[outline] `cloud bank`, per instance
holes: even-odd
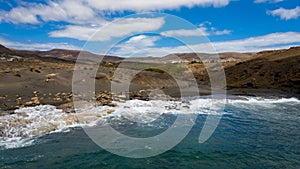
[[[8,11],[0,10],[0,22],[8,22],[16,24],[38,24],[42,22],[54,21],[56,22],[61,21],[69,23],[78,24],[84,24],[99,23],[105,21],[104,17],[106,13],[129,11],[139,12],[142,11],[152,11],[169,10],[178,9],[182,7],[187,7],[191,8],[196,6],[207,7],[211,6],[216,7],[222,7],[228,5],[230,1],[228,0],[150,0],[97,0],[50,0],[45,3],[25,3],[25,5],[15,7]]]
[[[106,41],[110,40],[115,37],[121,37],[129,35],[133,33],[141,32],[152,31],[159,29],[165,23],[164,18],[160,17],[161,18],[126,18],[110,23],[99,28],[98,26],[85,26],[71,25],[67,26],[62,30],[53,31],[48,34],[52,37],[59,37],[72,38],[81,40],[98,41]]]
[[[161,33],[162,36],[171,37],[178,37],[191,36],[195,37],[196,36],[204,36],[221,35],[226,35],[231,33],[233,31],[229,30],[218,30],[214,27],[208,27],[207,24],[201,24],[200,23],[199,28],[195,29],[187,29],[171,30],[165,31]],[[208,23],[208,25],[211,25],[211,23]]]
[[[143,56],[162,56],[167,54],[165,53],[171,53],[194,52],[216,53],[225,52],[257,52],[263,50],[271,50],[275,49],[288,48],[296,44],[300,45],[300,32],[277,32],[279,33],[274,33],[261,36],[252,37],[243,39],[219,42],[204,43],[191,45],[185,45],[173,47],[156,47],[153,45],[146,46],[141,49],[134,46],[136,45],[129,46],[125,42],[124,46],[120,45],[117,50],[115,50],[113,54],[121,56],[130,56],[132,51],[136,51],[141,50],[139,53],[143,54]],[[135,40],[135,44],[140,44],[144,42],[147,37],[143,37],[143,39],[139,42]],[[155,41],[158,39],[153,39],[151,40]],[[130,48],[130,51],[126,50]]]
[[[283,1],[285,0],[255,0],[254,3],[278,3]]]

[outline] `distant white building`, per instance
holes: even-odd
[[[24,58],[19,58],[21,57],[17,58],[11,58],[1,57],[0,60],[3,61],[13,62],[16,61],[23,61],[27,59]]]

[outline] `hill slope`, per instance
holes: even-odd
[[[267,51],[259,52],[255,56],[251,57],[231,66],[225,68],[225,71],[227,79],[228,88],[254,88],[275,89],[287,91],[287,92],[300,93],[300,47],[292,47],[292,48],[284,50]]]

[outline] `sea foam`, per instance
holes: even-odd
[[[116,107],[102,106],[88,106],[82,107],[76,110],[76,113],[66,113],[52,105],[43,105],[32,107],[22,108],[15,110],[14,114],[0,116],[0,147],[3,149],[14,148],[28,146],[34,143],[34,140],[41,136],[55,132],[65,132],[72,127],[96,126],[100,120],[102,125],[108,118],[121,119],[127,119],[133,122],[146,124],[152,122],[164,114],[171,114],[175,115],[180,114],[223,114],[226,112],[215,106],[224,104],[224,100],[212,99],[209,97],[199,97],[197,98],[185,99],[186,101],[174,101],[152,100],[148,101],[136,100],[129,100],[125,102],[114,102],[118,105]],[[293,104],[300,104],[300,100],[293,98],[265,99],[258,97],[248,97],[240,96],[233,99],[228,99],[226,104],[234,106],[250,106],[257,105],[269,107],[275,106],[282,103]]]

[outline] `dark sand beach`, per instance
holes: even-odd
[[[2,58],[18,58],[14,61],[0,60],[0,75],[1,79],[0,88],[0,111],[12,110],[21,107],[49,104],[57,106],[72,102],[72,80],[75,62],[81,51],[60,50],[42,51],[28,51],[11,49],[1,46],[0,54]],[[226,89],[228,94],[256,96],[287,96],[299,97],[300,89],[300,64],[300,47],[294,47],[289,49],[276,50],[272,51],[264,51],[256,53],[223,53],[219,54],[225,72],[227,85]],[[97,73],[93,80],[95,80],[95,92],[100,101],[107,98],[103,97],[100,100],[102,94],[108,93],[111,98],[111,81],[115,71],[120,64],[127,69],[144,69],[132,81],[130,85],[130,98],[144,99],[145,100],[150,92],[156,90],[162,90],[168,95],[175,98],[180,97],[180,93],[175,80],[167,73],[162,70],[156,69],[149,69],[147,63],[151,63],[150,67],[154,65],[157,67],[166,67],[171,71],[175,72],[187,82],[191,79],[185,79],[185,70],[181,67],[186,64],[195,77],[199,89],[199,93],[190,92],[190,96],[197,95],[211,95],[210,80],[204,65],[195,54],[174,54],[180,58],[185,62],[173,64],[168,56],[160,58],[129,59],[125,60],[119,57],[105,56],[98,68]],[[82,66],[87,70],[90,64],[87,64]],[[98,55],[90,54],[95,57]],[[184,87],[188,90],[189,86]]]

